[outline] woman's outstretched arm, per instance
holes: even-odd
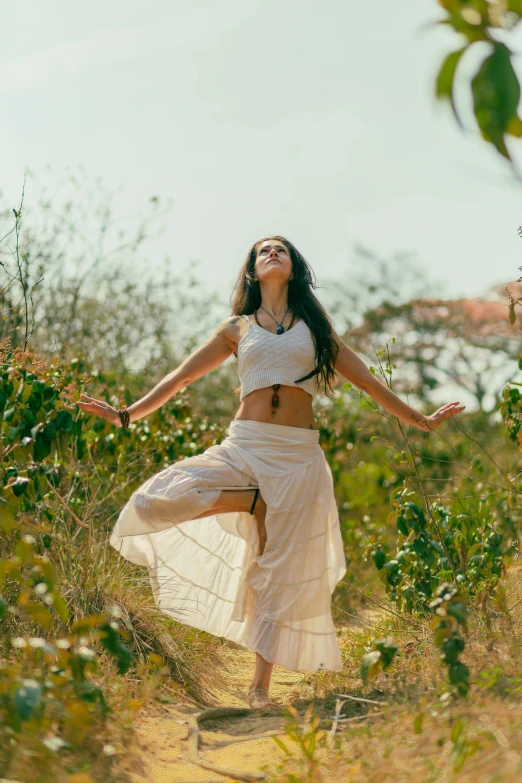
[[[235,349],[233,334],[234,327],[237,322],[237,316],[231,316],[223,321],[216,329],[210,338],[192,353],[173,371],[167,375],[149,392],[142,398],[127,407],[131,422],[143,418],[163,405],[180,390],[219,365],[225,361]],[[117,410],[104,401],[97,400],[81,393],[81,400],[77,403],[82,410],[94,413],[108,420],[116,426],[122,426]]]
[[[466,406],[459,406],[459,401],[447,404],[428,416],[414,409],[402,400],[379,378],[371,373],[369,369],[356,353],[340,339],[333,329],[333,334],[339,346],[339,350],[335,365],[336,371],[367,393],[386,410],[406,423],[411,424],[417,428],[427,432],[436,428],[445,419],[462,411]]]

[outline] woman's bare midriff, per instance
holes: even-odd
[[[278,391],[279,403],[274,417],[272,414],[273,409],[271,403],[274,391],[271,386],[255,390],[244,397],[235,416],[235,420],[251,420],[266,423],[271,423],[309,429],[317,429],[312,407],[312,398],[306,391],[285,385],[281,385]]]

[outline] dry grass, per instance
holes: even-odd
[[[379,624],[388,626],[387,634],[371,629],[343,628],[341,645],[345,664],[342,673],[323,672],[313,676],[315,716],[330,718],[334,712],[337,693],[381,701],[383,707],[349,699],[343,703],[342,717],[370,716],[363,720],[338,725],[332,749],[324,741],[328,731],[319,729],[317,738],[319,767],[308,775],[301,773],[294,782],[333,783],[343,781],[358,783],[430,783],[434,781],[469,781],[475,783],[518,783],[522,778],[522,602],[507,616],[502,612],[485,615],[471,606],[465,650],[460,657],[469,668],[471,686],[468,696],[454,701],[443,696],[447,691],[446,667],[441,661],[428,620],[408,629],[400,620],[381,617]],[[360,660],[375,638],[390,638],[399,647],[392,667],[363,688],[360,677]],[[512,568],[501,582],[509,596],[508,605],[513,606],[522,596],[522,568]],[[288,773],[297,771],[299,752],[294,752],[294,758],[275,779],[279,783],[290,781]],[[382,715],[371,717],[372,713],[382,711]]]

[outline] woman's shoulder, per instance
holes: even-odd
[[[237,350],[239,343],[249,330],[250,319],[247,315],[233,314],[223,320],[218,328],[219,331],[226,336],[233,346],[233,352],[237,357]]]
[[[222,330],[230,327],[234,327],[249,320],[248,316],[233,314],[228,316],[219,324],[218,329]]]
[[[217,331],[225,335],[237,345],[240,340],[249,329],[249,317],[237,314],[232,314],[224,319],[217,328]]]

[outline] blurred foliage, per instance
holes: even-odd
[[[361,661],[361,678],[364,685],[367,685],[368,681],[376,676],[379,671],[387,671],[391,666],[398,648],[393,643],[388,640],[382,639],[376,639],[373,644],[373,649],[364,655]]]
[[[454,300],[424,297],[399,304],[386,300],[365,312],[363,322],[346,333],[346,339],[356,352],[367,357],[372,357],[372,347],[386,335],[394,335],[396,343],[393,367],[400,366],[402,371],[397,384],[397,393],[411,393],[420,401],[427,401],[433,393],[450,386],[459,394],[463,392],[474,400],[479,407],[490,412],[495,409],[496,400],[514,360],[520,351],[520,329],[506,319],[506,304],[498,298],[499,291],[496,286],[490,296],[495,298]]]
[[[446,701],[453,696],[467,696],[469,689],[469,669],[459,658],[465,647],[465,642],[459,630],[460,625],[465,632],[467,628],[466,620],[468,613],[465,599],[457,585],[443,582],[438,587],[434,598],[430,603],[430,608],[434,610],[436,615],[432,622],[432,628],[434,632],[435,641],[441,652],[441,659],[448,667],[448,673],[450,685],[449,690],[442,695],[441,700]]]
[[[502,555],[507,553],[517,539],[520,518],[518,498],[522,489],[522,470],[513,476],[513,453],[505,449],[505,432],[502,424],[480,410],[466,414],[465,421],[452,419],[441,429],[429,434],[415,430],[410,434],[403,423],[385,415],[372,399],[346,382],[339,396],[323,402],[318,411],[321,443],[332,471],[349,571],[348,579],[340,584],[333,603],[341,609],[350,600],[351,590],[361,582],[361,550],[365,561],[372,555],[388,595],[403,611],[427,613],[428,604],[441,581],[456,579],[458,584],[465,582],[468,592],[486,605],[495,597],[495,588],[503,571]],[[391,370],[395,361],[387,348],[388,358],[385,366],[370,369],[393,387]],[[391,555],[394,528],[397,532],[395,555]]]
[[[157,629],[152,653],[139,624],[144,622],[143,613],[129,617],[132,602],[119,606],[125,586],[117,583],[123,573],[117,553],[107,552],[106,534],[129,493],[150,474],[177,459],[199,453],[223,436],[215,425],[193,420],[186,396],[181,394],[146,420],[131,424],[130,429],[112,428],[106,421],[81,414],[75,404],[80,392],[95,379],[85,373],[85,360],[77,358],[61,364],[57,356],[51,363],[20,347],[13,349],[7,336],[0,343],[1,486],[0,505],[0,721],[0,772],[2,776],[28,754],[45,768],[53,754],[62,754],[82,744],[91,729],[101,731],[111,708],[111,686],[105,679],[111,670],[105,656],[115,659],[115,673],[125,674],[130,668],[145,677],[164,671],[182,683],[190,685],[189,639],[180,632],[177,647],[165,632],[178,624],[166,619]],[[113,400],[117,390],[113,377],[99,372],[96,377],[104,397]],[[134,575],[134,603],[143,603],[141,580]],[[98,670],[98,656],[104,655],[104,673]],[[108,693],[92,679],[97,672]],[[160,669],[163,659],[157,652],[163,652],[169,667]],[[129,689],[127,702],[132,702],[134,688]]]
[[[522,379],[518,381],[513,380],[506,385],[502,393],[502,399],[499,405],[501,415],[508,432],[508,438],[518,444],[519,451],[522,451],[522,396],[518,387],[522,387]],[[522,295],[515,298],[508,289],[509,305],[509,321],[512,326],[516,325],[517,315],[517,308],[522,307]],[[518,369],[522,371],[522,354],[518,354]],[[516,282],[522,282],[522,278]]]
[[[326,734],[320,730],[321,720],[319,716],[314,713],[314,705],[310,704],[302,717],[291,704],[287,708],[290,714],[284,725],[285,741],[275,736],[271,738],[277,746],[284,754],[283,760],[270,772],[270,764],[263,765],[260,770],[266,773],[266,783],[325,783],[332,779],[327,773],[326,758],[329,749]],[[294,744],[291,751],[289,743]]]
[[[431,24],[448,26],[466,39],[463,46],[447,55],[442,64],[436,78],[435,94],[438,99],[449,101],[454,116],[460,128],[464,130],[464,125],[458,111],[455,98],[455,77],[463,56],[476,44],[487,43],[491,49],[474,74],[470,84],[474,114],[481,136],[509,161],[515,171],[514,162],[506,145],[506,136],[522,137],[522,120],[517,114],[520,97],[520,85],[512,61],[513,52],[505,42],[497,40],[497,34],[510,32],[516,29],[522,18],[522,0],[437,0],[445,11],[445,17]]]

